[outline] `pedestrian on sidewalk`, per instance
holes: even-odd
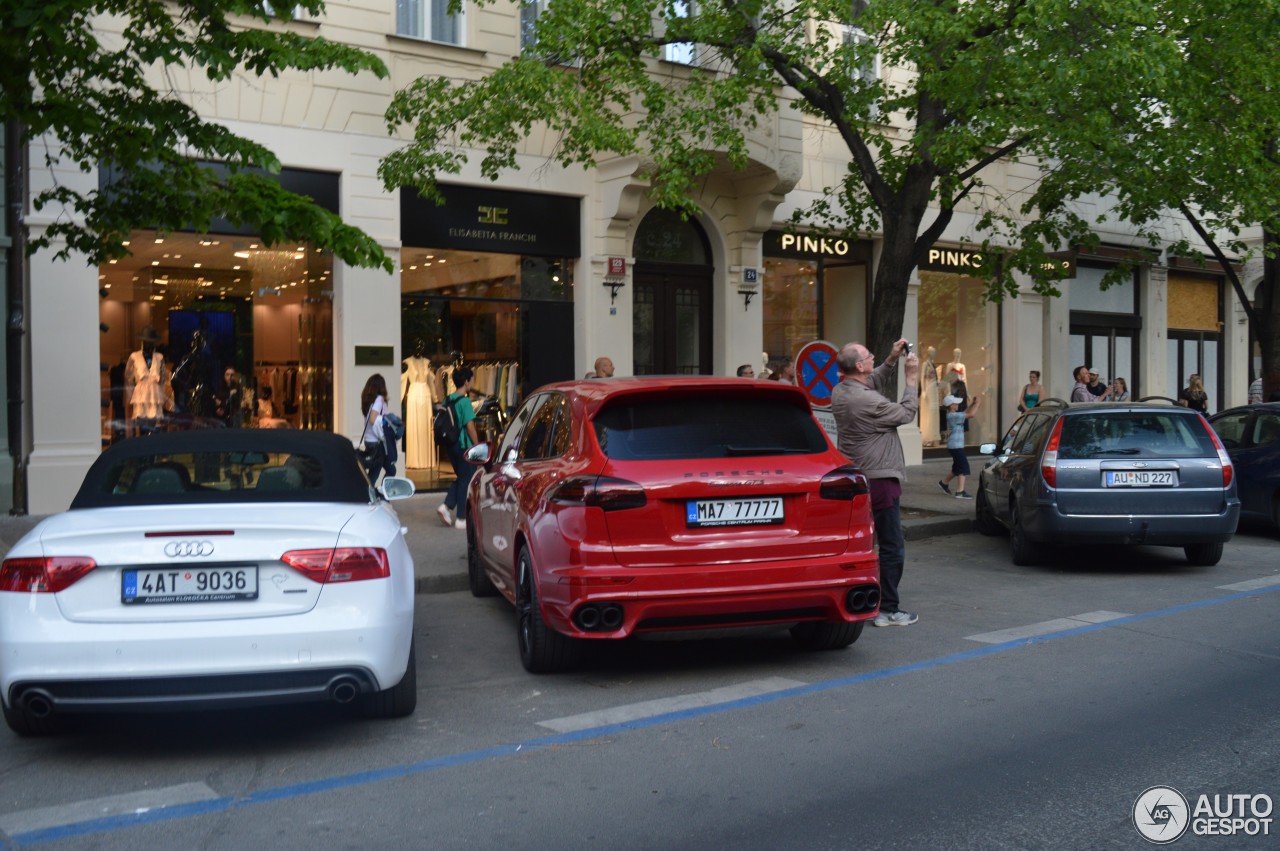
[[[900,501],[907,468],[897,427],[916,421],[919,401],[918,386],[919,361],[915,354],[907,354],[909,345],[904,338],[895,343],[886,361],[876,368],[873,355],[861,343],[851,342],[842,348],[836,360],[843,378],[832,391],[832,410],[838,430],[838,447],[845,456],[859,465],[868,480],[880,562],[881,612],[872,623],[875,627],[911,625],[919,619],[916,614],[900,610],[899,586],[905,561],[905,543],[901,524]],[[905,355],[904,383],[900,402],[895,403],[883,394],[895,375],[897,361]]]
[[[945,493],[952,495],[949,485],[952,480],[957,481],[957,491],[954,496],[960,499],[973,499],[972,495],[965,489],[965,479],[971,472],[965,448],[965,434],[964,429],[966,421],[976,415],[981,405],[982,396],[974,397],[965,411],[960,411],[959,407],[964,400],[954,395],[949,395],[942,401],[947,410],[947,423],[948,429],[947,448],[952,458],[952,469],[938,484]]]
[[[467,511],[467,490],[475,468],[465,457],[465,452],[478,441],[474,408],[470,399],[470,393],[473,387],[473,371],[467,366],[457,366],[450,375],[455,387],[455,392],[447,396],[444,404],[452,406],[459,429],[458,438],[454,443],[445,447],[450,462],[455,474],[455,480],[450,484],[443,503],[436,509],[443,524],[465,531]]]

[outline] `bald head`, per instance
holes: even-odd
[[[612,377],[614,373],[614,365],[610,358],[606,357],[600,357],[595,360],[594,369],[596,378],[605,378]]]

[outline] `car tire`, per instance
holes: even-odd
[[[1187,561],[1191,564],[1197,566],[1215,566],[1221,559],[1224,548],[1223,542],[1216,542],[1212,543],[1201,543],[1188,545],[1183,548]]]
[[[848,622],[840,621],[838,622],[804,622],[793,625],[790,631],[793,638],[804,650],[821,651],[843,649],[854,643],[860,637],[866,621]]]
[[[981,483],[979,483],[975,501],[975,528],[981,534],[988,536],[995,536],[1003,533],[1006,529],[995,517]]]
[[[522,546],[517,556],[517,597],[516,601],[518,650],[523,668],[532,673],[550,673],[567,670],[576,666],[581,658],[582,646],[579,641],[556,631],[545,623],[542,614],[532,560],[527,546]]]
[[[417,698],[415,641],[411,638],[406,670],[400,681],[394,686],[365,696],[362,707],[364,716],[374,718],[394,718],[405,717],[413,713],[416,707]]]
[[[49,735],[57,731],[58,719],[53,715],[48,715],[44,717],[36,717],[22,708],[6,705],[2,706],[5,721],[12,731],[20,737],[32,737]]]
[[[1028,538],[1016,503],[1011,509],[1012,521],[1010,533],[1012,562],[1018,566],[1031,566],[1039,563],[1041,551],[1040,545]]]
[[[469,587],[471,594],[478,598],[491,597],[497,594],[496,588],[486,574],[481,563],[473,524],[469,515],[466,528],[467,544],[467,563]]]

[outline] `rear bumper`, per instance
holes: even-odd
[[[608,568],[539,569],[539,594],[545,620],[556,630],[577,638],[620,639],[635,633],[818,621],[859,621],[874,618],[878,611],[879,571],[876,556],[860,553],[855,556],[782,562],[634,569]],[[611,604],[622,607],[621,625],[612,630],[584,631],[573,617],[585,605],[601,606]],[[874,590],[873,603],[850,608],[850,594]]]
[[[1112,515],[1062,514],[1054,504],[1042,504],[1029,516],[1023,518],[1029,538],[1042,542],[1070,544],[1106,543],[1124,545],[1186,546],[1190,544],[1224,542],[1229,541],[1236,531],[1240,513],[1239,500],[1230,500],[1220,513],[1207,515]]]
[[[119,623],[69,622],[60,616],[54,596],[0,593],[0,694],[9,708],[39,695],[56,711],[175,709],[337,700],[394,686],[405,675],[413,626],[412,613],[362,611],[358,607],[321,605],[303,615],[185,622]]]

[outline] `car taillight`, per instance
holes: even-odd
[[[38,558],[19,558],[5,559],[0,567],[0,591],[50,593],[56,593],[70,586],[96,568],[96,561],[87,557],[42,557]]]
[[[1201,421],[1214,445],[1221,464],[1223,484],[1224,489],[1229,487],[1233,478],[1233,465],[1230,457],[1215,431],[1206,419],[1201,415]]]
[[[288,551],[279,559],[313,581],[323,584],[385,578],[390,575],[389,561],[385,549],[361,547]]]
[[[572,476],[555,485],[548,494],[549,501],[567,504],[576,504],[600,508],[606,511],[639,508],[647,505],[647,497],[642,486],[636,482],[605,476],[588,476]]]
[[[1042,476],[1049,487],[1056,488],[1056,469],[1059,443],[1064,420],[1059,418],[1053,429],[1045,449],[1042,459],[1041,468]]]
[[[858,467],[851,465],[845,465],[831,471],[820,480],[819,491],[819,496],[826,499],[841,500],[852,500],[856,495],[869,493],[869,486],[867,480]]]

